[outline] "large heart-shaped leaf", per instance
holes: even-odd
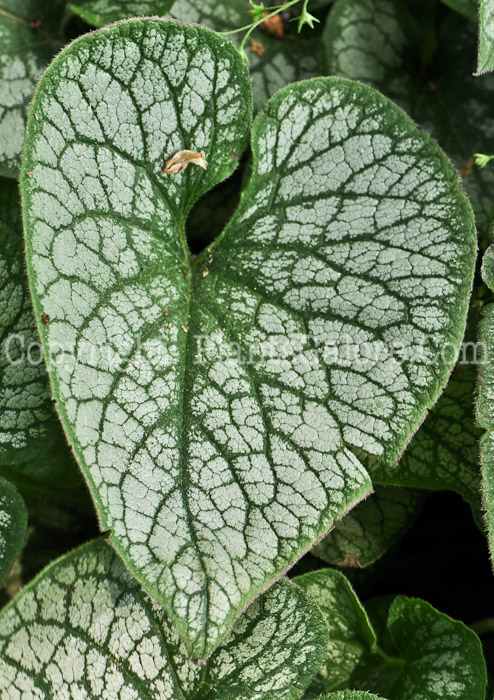
[[[73,2],[68,1],[71,11],[78,15],[90,24],[97,27],[101,27],[107,24],[126,18],[145,16],[158,16],[167,14],[174,3],[174,0],[76,0]]]
[[[486,691],[486,668],[480,641],[472,630],[436,610],[424,601],[399,596],[392,602],[387,619],[387,629],[394,653],[390,656],[380,648],[368,617],[346,578],[337,571],[326,569],[298,577],[294,580],[317,602],[328,624],[330,640],[328,646],[326,663],[322,667],[319,675],[305,696],[312,699],[322,690],[351,688],[370,690],[392,700],[484,700]]]
[[[478,74],[494,70],[494,0],[479,0],[479,40],[478,63]]]
[[[22,183],[29,271],[38,322],[44,313],[51,322],[39,325],[62,421],[95,498],[101,524],[131,571],[170,612],[194,656],[210,654],[239,611],[329,530],[334,520],[369,492],[372,483],[351,448],[376,455],[392,466],[444,385],[451,366],[434,360],[438,343],[460,346],[475,258],[475,236],[471,209],[445,156],[400,110],[370,88],[337,79],[322,79],[294,85],[271,100],[252,128],[253,174],[236,213],[221,238],[196,259],[190,258],[183,228],[189,210],[198,197],[231,172],[246,143],[251,105],[247,70],[234,46],[207,30],[164,21],[134,20],[77,40],[54,61],[36,91],[28,129]],[[163,165],[184,149],[205,153],[206,172],[192,163],[182,175],[163,174]],[[351,358],[354,347],[379,352],[358,362]],[[78,360],[60,360],[60,347]],[[389,351],[398,343],[399,358]]]
[[[422,21],[429,2],[419,3],[417,17],[406,11],[403,3],[390,0],[338,0],[329,16],[324,35],[328,65],[331,73],[365,82],[380,90],[406,110],[418,124],[434,136],[450,157],[462,175],[464,187],[472,203],[480,232],[486,234],[490,220],[494,187],[494,169],[473,167],[473,153],[490,153],[494,139],[494,128],[491,115],[494,98],[494,76],[473,77],[476,61],[477,26],[455,13],[450,13],[437,29],[437,51],[425,62],[420,49],[431,28]]]
[[[27,515],[24,503],[22,498],[12,485],[5,479],[0,476],[0,586],[11,569],[22,548],[27,528]]]
[[[301,39],[285,30],[280,18],[279,25],[281,36],[275,37],[260,29],[253,31],[246,47],[252,79],[255,111],[260,110],[270,96],[280,89],[294,82],[317,76],[323,73],[320,57],[320,39],[311,36]],[[169,16],[178,20],[202,24],[219,32],[231,32],[249,24],[253,20],[248,13],[251,8],[250,0],[176,0]],[[242,36],[242,32],[229,37],[235,42],[240,43]],[[279,4],[278,0],[267,0],[266,7]],[[299,12],[300,7],[296,5],[291,11],[295,17]],[[318,5],[323,6],[330,3],[321,0]]]
[[[170,700],[297,700],[322,663],[328,638],[326,626],[318,609],[298,587],[283,579],[245,613],[208,663],[202,666],[194,665],[188,658],[186,650],[162,608],[148,598],[105,542],[100,540],[88,544],[54,562],[17,596],[0,614],[0,693],[4,696],[93,699]]]
[[[407,532],[418,515],[422,501],[421,491],[411,489],[377,486],[375,492],[337,523],[329,535],[322,540],[314,549],[312,553],[329,563],[340,566],[363,567],[370,565],[381,556]]]

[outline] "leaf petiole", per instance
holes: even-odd
[[[406,665],[406,660],[402,658],[391,657],[380,649],[377,645],[374,652],[386,665],[391,666],[402,666]]]

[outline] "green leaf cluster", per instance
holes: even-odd
[[[392,700],[404,700],[408,698],[424,698],[438,700],[446,697],[484,699],[486,691],[486,671],[480,642],[477,636],[461,622],[452,620],[423,601],[399,596],[383,605],[380,601],[371,602],[367,613],[342,573],[327,569],[303,575],[295,580],[319,606],[328,624],[329,636],[326,661],[305,697],[316,697],[320,688],[326,691],[343,688],[350,688],[370,690]]]

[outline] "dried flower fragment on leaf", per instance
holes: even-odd
[[[190,163],[196,164],[205,170],[207,170],[208,165],[203,152],[195,152],[188,150],[184,150],[176,153],[165,165],[162,173],[169,174],[178,174],[184,171]]]

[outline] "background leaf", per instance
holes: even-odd
[[[310,594],[320,608],[328,624],[330,638],[326,663],[322,668],[317,681],[313,683],[305,697],[315,697],[320,689],[359,688],[378,693],[391,700],[464,700],[484,700],[486,691],[486,670],[480,642],[477,636],[461,622],[455,621],[434,609],[427,602],[402,596],[396,597],[390,606],[387,625],[395,653],[390,657],[378,645],[367,615],[348,582],[341,573],[327,569],[296,577],[295,582]]]
[[[0,691],[74,697],[91,700],[115,696],[143,700],[154,698],[209,700],[285,700],[297,699],[321,664],[327,642],[326,626],[317,608],[298,587],[283,579],[245,612],[206,666],[193,665],[164,611],[143,593],[105,541],[100,540],[88,544],[54,562],[8,606],[0,614]]]
[[[58,424],[52,435],[52,444],[48,450],[21,463],[11,463],[0,466],[0,473],[18,488],[25,499],[32,498],[46,499],[49,503],[57,503],[74,509],[79,512],[94,515],[94,510],[84,480],[60,427]]]
[[[477,427],[474,413],[475,393],[480,350],[476,345],[478,328],[478,309],[472,308],[462,351],[444,392],[432,409],[395,468],[391,471],[377,464],[369,466],[374,483],[432,490],[451,490],[462,496],[472,507],[476,518],[480,522],[481,495],[480,491],[480,472],[478,460],[478,443],[483,431]]]
[[[392,604],[388,619],[388,629],[398,652],[407,660],[408,672],[401,675],[391,694],[398,698],[427,696],[432,700],[467,697],[481,700],[486,694],[486,670],[480,640],[471,630],[461,623],[439,613],[426,602],[399,596]]]
[[[26,501],[29,514],[29,533],[14,579],[8,581],[7,591],[10,595],[21,583],[29,580],[36,571],[53,557],[53,552],[60,553],[87,539],[93,530],[94,510],[81,474],[68,447],[52,403],[44,361],[38,362],[41,348],[27,283],[18,184],[10,179],[0,178],[0,312],[1,344],[0,374],[2,383],[0,398],[0,474],[7,478],[8,482],[0,476],[3,496],[7,510],[2,542],[7,545],[7,551],[0,552],[0,582],[5,577],[19,553],[26,534],[26,510],[21,497],[10,484],[15,484]],[[40,521],[46,520],[47,514],[55,510],[54,502],[60,504],[65,510],[58,528],[38,527]],[[35,364],[31,364],[28,356],[22,357],[32,343],[35,347],[31,356]],[[39,537],[40,530],[46,536],[45,540]],[[11,343],[13,335],[18,335],[18,339]],[[71,520],[71,527],[67,529],[67,519]],[[19,519],[14,520],[15,508]],[[12,365],[10,359],[19,364]]]
[[[380,700],[378,697],[369,693],[357,691],[343,691],[341,692],[331,693],[327,695],[320,696],[320,700]]]
[[[357,667],[362,656],[375,652],[377,640],[366,613],[346,578],[337,571],[326,569],[295,577],[294,582],[304,590],[316,602],[328,624],[329,638],[326,657],[317,677],[313,682],[307,692],[307,697],[313,698],[322,692],[340,688],[344,689],[353,687],[351,679],[353,671]]]
[[[24,0],[17,2],[10,0],[0,0],[0,176],[17,177],[19,172],[20,158],[24,136],[26,116],[35,86],[44,68],[54,55],[63,46],[63,40],[59,34],[65,3],[61,0]]]
[[[493,0],[479,0],[479,41],[478,64],[478,74],[494,70],[494,4]]]
[[[474,78],[465,66],[465,58],[474,61],[476,27],[451,14],[437,27],[427,22],[427,6],[425,2],[418,2],[417,17],[422,18],[420,27],[413,15],[405,10],[401,2],[369,0],[339,0],[329,18],[324,34],[329,66],[333,72],[370,83],[399,103],[422,126],[435,136],[453,159],[463,177],[463,184],[473,204],[480,230],[486,234],[492,206],[491,194],[494,183],[493,174],[473,168],[471,157],[480,147],[489,150],[492,137],[489,117],[472,120],[471,115],[488,108],[493,98],[494,84],[492,77]],[[443,395],[433,408],[395,469],[391,471],[377,464],[368,464],[374,483],[430,489],[448,489],[457,492],[471,504],[476,515],[480,507],[477,443],[481,432],[476,428],[472,410],[476,380],[477,364],[467,352],[466,361],[462,355]],[[476,313],[472,311],[466,342],[475,342],[477,324]],[[429,32],[437,34],[432,55],[424,58],[424,46]]]
[[[480,451],[482,467],[482,494],[491,555],[491,561],[494,557],[494,412],[494,303],[487,303],[482,310],[482,317],[479,328],[479,342],[482,348],[482,362],[479,368],[478,395],[477,400],[477,420],[480,427],[487,432],[483,435],[480,445]],[[490,291],[494,291],[494,248],[490,247],[486,252],[483,259],[482,270],[483,279]]]
[[[54,498],[47,488],[44,493],[37,493],[29,483],[29,488],[25,487],[19,492],[23,495],[28,516],[28,528],[25,540],[16,562],[0,593],[0,607],[8,602],[46,566],[62,555],[98,536],[99,530],[88,494],[79,494],[79,503],[75,502],[75,489],[64,489],[70,496],[64,500],[57,498],[58,492],[57,485],[53,485]]]
[[[416,16],[406,10],[401,2],[390,0],[338,0],[329,16],[324,35],[328,65],[331,73],[365,82],[380,90],[397,103],[423,128],[437,139],[462,175],[462,183],[475,211],[478,229],[485,237],[490,219],[494,186],[494,169],[473,167],[473,153],[490,153],[494,136],[490,107],[494,99],[494,76],[474,77],[476,58],[477,26],[452,12],[437,25],[427,21],[427,1],[418,2]]]
[[[17,183],[3,178],[0,182],[0,261],[0,327],[1,337],[0,378],[2,386],[0,397],[0,465],[19,464],[33,458],[38,458],[48,450],[60,429],[51,399],[49,385],[38,336],[25,271],[22,231]]]
[[[55,502],[74,509],[80,514],[93,515],[93,510],[85,484],[63,433],[52,402],[47,373],[41,354],[41,348],[28,287],[25,266],[19,193],[17,183],[7,178],[0,178],[0,322],[1,336],[0,375],[3,389],[0,395],[0,473],[16,486],[28,504],[30,515],[33,499],[42,499],[45,509]]]
[[[371,564],[381,556],[407,532],[418,515],[422,499],[422,492],[410,489],[377,486],[374,492],[364,501],[353,508],[350,513],[336,523],[332,531],[312,550],[313,554],[332,564],[340,566],[365,567]]]
[[[162,16],[168,13],[175,0],[78,0],[70,4],[70,10],[82,18],[91,25],[98,27],[123,19],[142,16]]]
[[[17,182],[1,177],[0,182],[0,317],[1,342],[0,373],[3,390],[0,396],[0,473],[16,484],[23,494],[38,495],[82,505],[85,493],[81,476],[68,446],[53,405],[46,368],[41,355],[41,348],[26,276],[19,193]]]
[[[453,9],[462,14],[472,21],[477,22],[478,18],[478,0],[442,0],[444,3]]]
[[[11,569],[21,550],[25,538],[27,526],[27,516],[25,506],[22,498],[12,485],[0,476],[0,586]]]

